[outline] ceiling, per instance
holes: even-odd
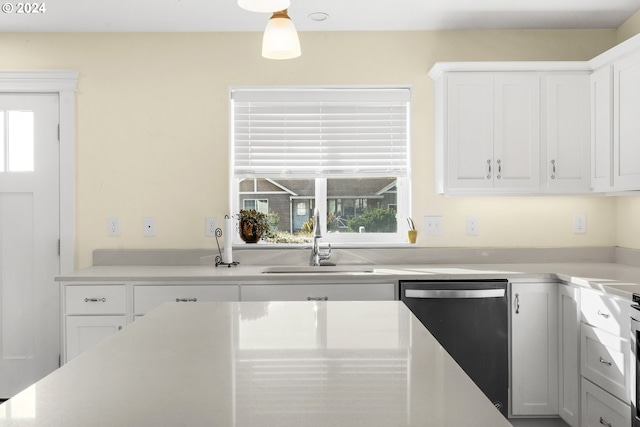
[[[640,9],[640,0],[293,0],[288,12],[299,31],[382,31],[405,30],[479,29],[615,28]],[[0,32],[129,32],[263,31],[269,15],[249,12],[239,8],[234,0],[110,0],[106,1],[84,0],[44,0],[46,12],[38,14],[19,14],[15,12],[19,0],[2,0],[3,12],[7,3],[15,9],[11,13],[0,13]],[[312,21],[308,16],[314,12],[326,12],[330,17],[323,22]]]

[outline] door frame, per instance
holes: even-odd
[[[77,87],[78,71],[64,71],[18,71],[0,72],[0,93],[30,93],[57,94],[59,105],[59,176],[60,182],[59,195],[60,225],[59,223],[60,243],[59,273],[73,271],[75,264],[75,139],[75,94]]]

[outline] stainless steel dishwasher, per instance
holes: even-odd
[[[437,281],[421,280],[419,281],[400,281],[399,286],[402,300],[407,306],[502,413],[508,417],[508,301],[506,280],[481,280]]]

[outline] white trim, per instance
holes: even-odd
[[[0,73],[0,93],[57,93],[59,97],[59,113],[60,135],[59,159],[60,163],[60,192],[59,196],[60,208],[60,239],[61,249],[59,263],[60,273],[70,272],[74,269],[75,245],[75,115],[75,92],[77,88],[78,73],[74,71],[6,71]]]
[[[588,61],[514,61],[516,62],[489,61],[475,62],[472,61],[468,62],[438,62],[434,64],[428,74],[433,80],[438,79],[443,72],[476,72],[480,71],[491,72],[507,72],[522,71],[537,72],[570,71],[579,71],[590,72],[592,69]]]

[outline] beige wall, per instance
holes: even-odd
[[[617,29],[616,36],[616,43],[620,43],[637,34],[640,33],[640,11],[633,15]]]
[[[413,88],[413,216],[421,230],[423,215],[444,215],[445,235],[435,238],[418,237],[419,246],[521,246],[558,247],[614,245],[626,232],[616,232],[617,199],[604,197],[444,198],[433,193],[433,83],[426,74],[435,61],[506,60],[587,60],[616,44],[615,30],[556,30],[552,31],[467,31],[356,33],[301,33],[303,57],[289,61],[271,61],[260,58],[260,33],[112,34],[0,34],[0,56],[4,70],[78,69],[76,164],[76,267],[91,265],[91,252],[97,248],[212,248],[216,241],[204,237],[204,217],[228,215],[228,86],[251,85],[411,84]],[[480,220],[480,236],[465,236],[465,215],[477,215]],[[572,231],[573,213],[587,214],[587,234],[575,235]],[[157,237],[142,238],[142,217],[156,217]],[[121,237],[107,237],[106,225],[108,216],[121,217]],[[625,246],[640,247],[632,242]]]

